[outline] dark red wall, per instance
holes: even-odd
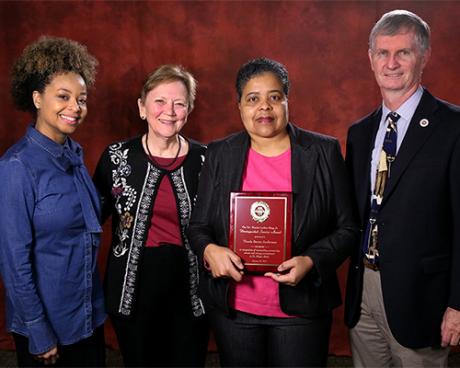
[[[23,134],[30,117],[14,110],[9,94],[9,70],[13,61],[27,44],[44,34],[68,37],[84,43],[100,62],[95,90],[90,94],[88,119],[74,136],[85,148],[87,165],[92,173],[102,149],[112,141],[145,132],[145,123],[138,118],[136,100],[145,75],[163,63],[180,63],[189,69],[200,82],[196,107],[184,129],[184,135],[206,142],[224,136],[241,128],[234,89],[234,79],[238,67],[250,58],[265,56],[281,61],[289,69],[292,86],[289,103],[291,120],[302,127],[338,137],[344,147],[348,127],[355,120],[373,110],[381,102],[367,60],[367,40],[370,29],[381,14],[396,7],[414,11],[431,24],[433,36],[433,56],[425,72],[424,83],[434,94],[460,105],[460,45],[459,36],[460,2],[450,1],[201,1],[154,2],[132,1],[28,1],[2,2],[0,9],[0,155]],[[349,352],[341,309],[336,312],[331,351],[340,354]],[[0,347],[8,346],[2,318],[0,324]],[[342,267],[340,274],[343,282],[346,274]]]

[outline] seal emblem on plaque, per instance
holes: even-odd
[[[251,205],[250,210],[251,217],[252,217],[254,221],[261,223],[267,220],[270,214],[270,208],[268,204],[266,202],[262,201],[256,201]]]

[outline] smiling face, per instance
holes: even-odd
[[[423,70],[427,62],[429,55],[429,50],[423,53],[420,49],[416,41],[415,34],[411,31],[407,31],[390,36],[380,35],[376,37],[373,49],[369,51],[369,57],[372,69],[383,96],[390,94],[396,94],[400,96],[410,97],[415,91],[420,83]]]
[[[37,117],[35,127],[38,131],[59,144],[63,144],[67,135],[72,134],[83,121],[87,114],[87,91],[85,82],[79,74],[71,72],[57,75],[56,75],[46,87],[42,93],[35,91],[33,93],[33,101],[37,109]]]
[[[184,84],[179,81],[161,83],[148,93],[144,102],[140,99],[138,101],[139,113],[142,118],[146,117],[149,128],[149,132],[158,137],[167,139],[175,137],[181,130],[186,123],[188,115],[187,90]]]
[[[286,127],[288,122],[288,101],[279,78],[274,74],[270,72],[266,72],[255,76],[247,82],[242,91],[241,99],[239,103],[240,115],[246,130],[253,140],[258,139],[283,137],[287,135]]]

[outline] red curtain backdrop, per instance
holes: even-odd
[[[380,96],[368,64],[367,45],[369,31],[381,14],[397,7],[414,11],[431,24],[433,51],[432,58],[424,74],[424,83],[435,95],[460,105],[460,39],[459,34],[460,2],[448,1],[157,1],[0,1],[0,155],[22,136],[31,117],[14,109],[9,94],[9,71],[14,60],[26,45],[43,35],[64,36],[84,43],[100,62],[96,85],[89,98],[89,115],[74,137],[84,146],[86,163],[91,173],[103,149],[111,142],[143,133],[147,124],[138,117],[136,100],[146,74],[163,63],[179,63],[189,69],[199,81],[196,107],[183,131],[185,135],[206,143],[241,129],[234,88],[235,74],[241,64],[254,57],[266,56],[284,63],[288,68],[292,85],[289,102],[291,120],[301,127],[338,137],[344,149],[347,129],[354,121],[373,110],[380,102]],[[333,354],[349,354],[347,332],[343,324],[343,311],[340,307],[335,314],[330,350]],[[2,300],[0,304],[0,348],[12,348],[11,341],[5,331]],[[109,227],[105,225],[104,245],[99,264],[104,268],[109,239]],[[345,282],[346,270],[345,265],[339,270],[342,286]],[[108,342],[113,347],[116,339],[109,333]]]

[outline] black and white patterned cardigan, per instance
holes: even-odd
[[[112,215],[112,245],[108,257],[105,282],[106,305],[109,313],[125,316],[132,315],[134,308],[138,271],[151,220],[153,205],[161,179],[166,175],[170,178],[177,204],[182,240],[188,256],[191,303],[194,315],[198,317],[204,313],[203,305],[198,296],[198,264],[196,256],[190,248],[186,233],[197,190],[199,173],[203,164],[206,146],[189,139],[189,153],[181,166],[169,172],[153,165],[144,152],[140,136],[129,140],[112,144],[106,148],[99,161],[94,176],[94,182],[101,196],[102,204],[103,222]]]

